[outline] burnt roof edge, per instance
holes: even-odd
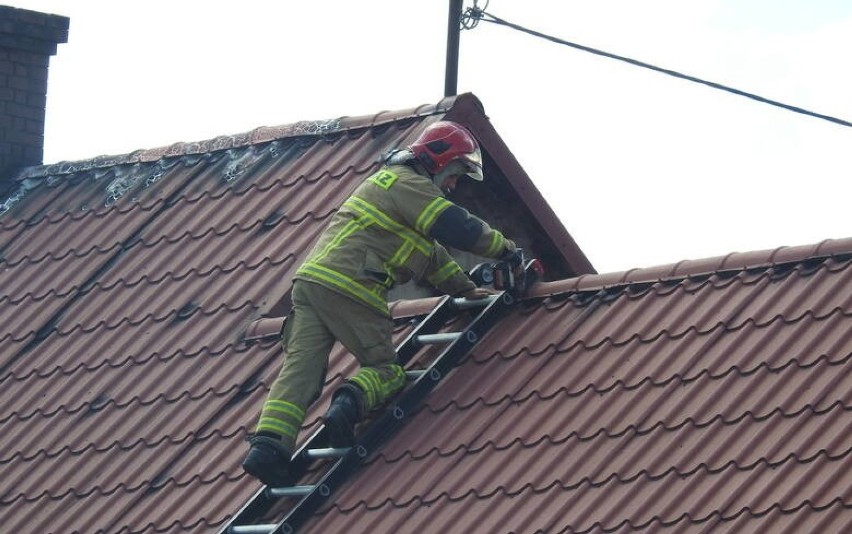
[[[288,138],[328,136],[405,120],[438,115],[461,123],[470,128],[500,168],[512,187],[520,196],[561,255],[571,273],[578,275],[597,272],[563,225],[490,122],[479,99],[470,92],[456,96],[445,97],[435,104],[426,104],[395,111],[381,111],[374,114],[315,121],[302,121],[274,127],[262,126],[247,132],[228,136],[221,136],[198,142],[181,142],[157,148],[138,150],[127,154],[112,156],[100,156],[86,160],[60,162],[53,164],[28,167],[22,170],[13,181],[28,189],[36,186],[47,176],[58,176],[122,165],[153,162],[164,159],[229,150]]]
[[[170,145],[149,149],[142,149],[119,155],[103,155],[88,159],[61,162],[24,168],[16,175],[13,181],[20,182],[35,179],[121,165],[152,162],[163,159],[202,154],[250,146],[288,138],[307,137],[320,137],[343,133],[359,129],[370,128],[394,122],[445,113],[452,108],[457,97],[447,97],[434,104],[427,104],[395,111],[382,111],[374,114],[323,120],[307,120],[276,126],[262,126],[249,131],[231,135],[226,135],[195,142],[177,142]]]

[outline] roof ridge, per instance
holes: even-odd
[[[852,255],[852,237],[834,239],[826,239],[815,244],[794,246],[781,246],[776,248],[745,252],[733,252],[725,255],[693,260],[684,260],[674,263],[600,274],[585,274],[577,277],[548,282],[542,282],[533,287],[528,297],[542,297],[565,293],[583,292],[642,283],[655,283],[709,275],[722,272],[732,272],[771,267],[783,264],[796,263],[814,259],[822,259]]]
[[[147,149],[141,149],[128,153],[116,155],[102,155],[87,159],[61,162],[24,168],[12,181],[19,182],[50,175],[65,174],[120,165],[151,162],[174,157],[178,157],[222,151],[291,138],[321,136],[342,133],[357,129],[370,128],[394,122],[448,112],[458,100],[464,98],[476,98],[469,94],[447,97],[434,104],[427,104],[393,111],[385,110],[374,114],[349,117],[345,116],[331,119],[305,120],[274,126],[260,126],[248,131],[191,142],[180,141],[169,145]]]

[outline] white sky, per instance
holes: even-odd
[[[852,217],[849,212],[852,128],[808,117],[613,60],[595,56],[483,21],[462,35],[458,92],[475,92],[502,137],[600,273],[699,258],[852,236]],[[443,97],[448,0],[203,1],[6,0],[8,5],[71,17],[69,40],[51,60],[45,140],[45,163],[118,154],[300,121],[363,115],[436,103]],[[848,0],[491,0],[487,10],[502,19],[557,37],[713,81],[852,122],[852,3]]]

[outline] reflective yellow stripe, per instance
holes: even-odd
[[[292,438],[296,437],[298,430],[298,428],[286,422],[270,417],[261,417],[256,429],[258,432],[265,431],[270,431],[275,433],[287,435]]]
[[[257,431],[269,431],[295,438],[297,434],[305,415],[304,410],[295,404],[286,401],[273,399],[265,401],[260,419],[257,426]]]
[[[384,398],[385,389],[384,384],[381,377],[378,372],[372,369],[367,369],[368,373],[366,374],[371,381],[375,392],[376,393],[375,397],[376,403],[381,402]]]
[[[370,395],[367,396],[371,398],[369,405],[371,408],[381,401],[382,389],[381,378],[375,370],[371,369],[362,369],[359,373],[369,384]]]
[[[330,284],[357,298],[359,300],[380,311],[384,316],[388,314],[387,302],[376,292],[372,291],[355,280],[343,274],[318,264],[309,262],[302,265],[297,272],[297,276],[301,274]]]
[[[366,407],[368,411],[372,407],[372,403],[373,399],[371,397],[372,389],[368,382],[366,381],[364,377],[358,375],[354,375],[349,380],[357,385],[359,389],[363,391],[365,395],[365,401]]]
[[[370,219],[377,224],[386,230],[396,235],[404,240],[409,241],[421,252],[428,257],[431,253],[433,246],[431,242],[407,227],[399,223],[377,208],[365,200],[352,196],[343,205]]]
[[[444,198],[439,197],[436,198],[427,205],[418,217],[415,224],[415,228],[424,235],[428,235],[428,231],[441,213],[452,204]]]
[[[454,261],[450,261],[429,277],[429,282],[438,285],[442,283],[457,273],[462,271],[461,267]]]
[[[384,387],[385,399],[403,387],[406,381],[404,369],[398,365],[392,365],[392,369],[394,373],[394,377],[390,380],[384,383]]]
[[[351,380],[356,383],[365,394],[366,407],[368,411],[374,407],[377,403],[377,391],[369,376],[362,369],[358,374],[352,377]]]
[[[361,368],[358,373],[348,380],[354,383],[364,392],[366,407],[368,411],[374,408],[378,405],[384,402],[392,395],[404,387],[406,381],[404,369],[395,363],[387,366],[392,374],[388,379],[383,379],[381,374],[378,370],[368,367]]]
[[[264,405],[264,411],[274,411],[283,413],[292,417],[300,422],[305,417],[305,412],[299,406],[285,401],[277,400],[268,400]]]
[[[319,261],[325,257],[345,239],[359,229],[365,229],[374,223],[366,217],[359,217],[347,223],[341,231],[324,247],[322,251],[310,260],[315,262]]]
[[[504,247],[505,241],[503,235],[499,232],[495,230],[492,230],[492,235],[491,242],[488,248],[485,253],[485,256],[490,257],[497,257]]]
[[[388,260],[387,265],[391,267],[399,267],[405,264],[408,259],[415,248],[413,244],[409,241],[404,241],[402,245],[396,252],[392,258]]]

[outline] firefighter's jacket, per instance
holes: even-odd
[[[413,279],[426,281],[445,293],[455,295],[473,289],[475,285],[442,245],[430,237],[430,229],[441,214],[453,204],[443,197],[442,191],[427,178],[405,165],[392,165],[384,167],[364,181],[337,211],[305,261],[297,271],[295,278],[319,283],[366,305],[384,315],[388,315],[387,292],[393,286]],[[499,258],[506,250],[515,251],[515,244],[483,221],[476,219],[482,225],[482,233],[468,251],[489,258]]]

